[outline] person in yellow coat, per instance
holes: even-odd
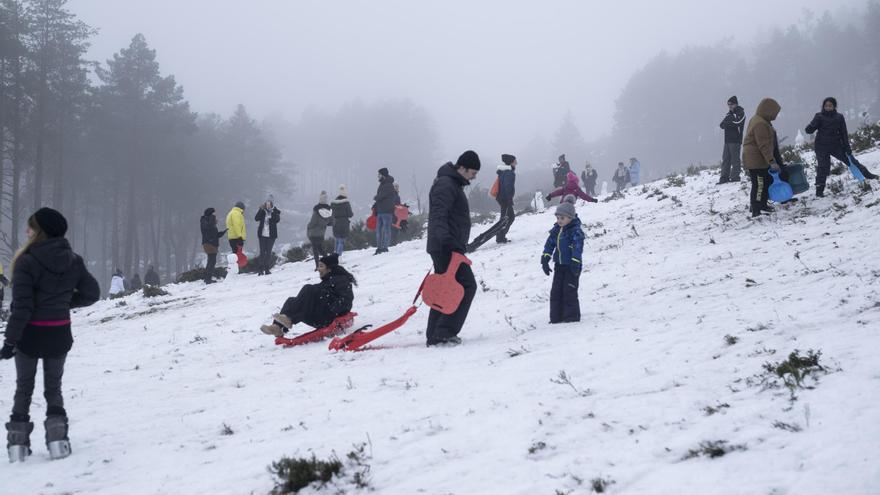
[[[226,224],[228,231],[228,240],[233,253],[237,253],[239,248],[243,249],[246,238],[246,226],[243,213],[245,209],[244,202],[238,201],[228,214],[226,218]]]

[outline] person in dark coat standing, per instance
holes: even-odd
[[[10,421],[6,425],[9,457],[11,462],[23,461],[30,453],[30,434],[34,427],[29,414],[39,359],[43,361],[44,393],[47,407],[45,424],[46,442],[51,458],[56,459],[69,456],[68,421],[61,388],[65,359],[73,344],[70,309],[92,305],[100,298],[100,289],[97,281],[88,271],[82,258],[73,252],[69,243],[64,237],[67,230],[67,221],[59,211],[42,207],[27,220],[28,241],[15,255],[12,272],[13,298],[3,346],[0,350],[0,359],[15,358],[16,372],[16,388]]]
[[[558,157],[558,163],[554,167],[554,187],[556,188],[564,186],[566,182],[568,173],[571,171],[570,166],[566,159],[565,154],[563,154]]]
[[[269,195],[266,201],[259,208],[255,216],[255,221],[259,222],[258,229],[258,236],[260,251],[258,266],[260,267],[258,275],[266,275],[270,274],[272,250],[277,236],[277,225],[280,221],[280,210],[274,206],[274,199],[272,195]]]
[[[307,236],[312,246],[313,254],[317,270],[320,258],[324,256],[324,241],[327,227],[333,226],[332,210],[328,202],[328,196],[326,191],[321,191],[318,203],[313,208],[313,213],[307,226]]]
[[[614,194],[616,196],[622,196],[622,192],[625,188],[630,182],[630,173],[628,169],[623,162],[619,162],[618,167],[615,172],[612,179],[615,184],[616,188]]]
[[[148,270],[144,277],[144,284],[146,285],[157,286],[161,285],[160,278],[153,265],[149,265]]]
[[[261,332],[276,337],[282,336],[296,324],[303,323],[315,328],[321,328],[330,324],[333,320],[350,312],[353,304],[353,286],[357,284],[355,277],[339,264],[339,256],[334,253],[320,259],[317,270],[321,279],[320,284],[305,285],[295,297],[291,297],[286,300],[280,312],[273,316],[273,324],[261,326]]]
[[[515,218],[514,204],[516,175],[515,171],[517,164],[516,157],[509,154],[502,154],[502,160],[503,164],[499,165],[496,172],[499,180],[499,187],[496,199],[500,207],[500,219],[503,223],[503,226],[496,236],[496,243],[505,243],[509,242],[506,236]]]
[[[394,221],[394,214],[397,201],[399,197],[394,188],[394,178],[389,175],[388,169],[383,167],[378,172],[379,185],[374,200],[374,207],[377,217],[377,226],[376,231],[377,241],[377,249],[375,254],[380,254],[388,251],[391,238],[391,228]]]
[[[722,184],[730,182],[739,182],[741,171],[741,149],[744,136],[744,131],[746,118],[744,109],[738,105],[738,100],[736,96],[732,96],[727,100],[728,112],[720,124],[720,128],[724,129],[724,146],[722,154],[721,170],[718,184]]]
[[[142,289],[143,285],[143,284],[140,277],[138,273],[135,273],[132,278],[130,282],[130,290],[135,291]]]
[[[585,169],[581,175],[581,179],[584,185],[584,188],[587,194],[591,197],[596,197],[595,189],[597,181],[598,175],[597,171],[593,168],[589,161],[586,164]]]
[[[427,251],[431,256],[435,273],[440,274],[445,273],[449,265],[453,252],[464,253],[469,240],[471,224],[468,200],[463,188],[477,177],[481,164],[478,156],[474,151],[468,150],[461,155],[455,164],[449,162],[440,167],[429,193],[429,207],[427,237]],[[429,316],[426,333],[427,345],[432,346],[440,344],[455,345],[461,342],[458,336],[467,317],[471,303],[476,293],[476,282],[470,266],[462,263],[454,278],[464,287],[464,296],[457,310],[451,316],[432,309]]]
[[[817,197],[823,197],[827,178],[830,172],[830,160],[832,156],[847,165],[851,159],[853,163],[858,168],[866,179],[877,179],[878,177],[857,161],[853,155],[849,139],[845,118],[841,113],[837,112],[837,100],[833,97],[828,97],[823,100],[822,111],[816,114],[810,123],[804,128],[807,134],[817,133],[814,144],[817,161],[817,171],[815,184]]]
[[[205,284],[209,284],[214,283],[213,276],[215,269],[219,245],[219,238],[223,236],[227,230],[219,231],[217,225],[216,210],[210,206],[204,211],[203,215],[200,219],[200,227],[202,238],[202,246],[207,258],[204,280]],[[155,280],[151,279],[155,284],[146,283],[152,285],[158,285],[158,275]],[[145,279],[146,281],[149,276],[149,271]]]
[[[333,223],[333,233],[335,240],[335,254],[340,255],[344,253],[345,239],[349,236],[350,230],[350,220],[354,215],[348,196],[347,187],[340,184],[338,196],[331,202],[331,207]]]
[[[553,282],[550,297],[550,323],[579,322],[581,317],[578,294],[579,280],[582,269],[582,253],[585,236],[574,206],[576,198],[569,194],[557,208],[555,214],[557,220],[550,232],[545,244],[541,260],[542,268],[546,276],[554,272]],[[554,269],[549,268],[551,259],[554,263]]]

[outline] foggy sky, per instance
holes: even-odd
[[[825,0],[644,1],[521,1],[511,0],[429,1],[169,0],[71,0],[68,7],[84,21],[99,30],[88,57],[102,62],[127,45],[135,33],[143,33],[151,47],[157,50],[162,73],[175,75],[195,111],[230,114],[237,103],[243,103],[257,120],[277,111],[294,122],[308,105],[335,112],[343,102],[358,98],[368,101],[405,97],[427,108],[436,121],[442,159],[454,159],[462,149],[473,148],[485,153],[517,152],[539,132],[549,141],[568,108],[587,141],[611,130],[615,99],[630,76],[661,50],[674,52],[689,44],[714,44],[730,37],[734,44],[748,46],[761,32],[799,22],[807,8],[818,14],[833,6]],[[865,0],[835,0],[833,9],[861,7]]]

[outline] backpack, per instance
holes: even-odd
[[[500,188],[500,177],[496,176],[496,178],[493,184],[488,193],[490,197],[495,198],[497,198]]]

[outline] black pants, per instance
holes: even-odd
[[[464,296],[457,310],[452,315],[446,315],[436,310],[430,311],[426,333],[428,345],[441,342],[459,334],[467,317],[471,304],[476,293],[477,286],[476,281],[470,266],[461,264],[454,279],[464,287]],[[431,254],[435,273],[441,274],[446,272],[451,259],[451,253],[439,255]]]
[[[241,247],[243,251],[244,241],[244,240],[239,238],[240,239],[229,239],[228,241],[231,249],[233,253],[237,253],[239,247]]]
[[[585,189],[588,195],[595,198],[596,196],[595,188],[596,186],[596,182],[597,181],[593,180],[585,183]]]
[[[321,257],[322,257],[326,254],[324,250],[324,239],[315,237],[309,237],[309,240],[312,246],[312,250],[314,257],[316,268]]]
[[[833,157],[842,162],[845,166],[849,167],[849,159],[843,149],[839,146],[831,149],[817,147],[815,151],[817,160],[817,171],[815,183],[816,186],[825,186],[827,178],[830,173],[830,158]],[[866,177],[870,175],[870,171],[853,156],[852,159],[853,163],[862,173]]]
[[[267,271],[271,268],[271,264],[272,249],[275,242],[274,238],[258,236],[260,252],[258,265],[261,272]]]
[[[216,264],[217,256],[217,252],[213,253],[206,253],[207,259],[205,270],[205,282],[210,281],[213,277]]]
[[[725,143],[723,149],[721,167],[720,178],[723,180],[728,180],[734,182],[738,182],[740,177],[741,169],[741,143]]]
[[[281,309],[281,313],[288,317],[293,324],[302,323],[317,328],[329,325],[336,316],[327,311],[321,303],[319,299],[321,291],[317,285],[304,285],[297,296],[288,298]]]
[[[506,222],[496,235],[496,240],[500,242],[506,241],[506,236],[515,218],[515,213],[512,201],[504,203],[500,203],[500,217],[499,221]]]
[[[767,205],[769,191],[769,187],[772,183],[772,178],[769,173],[769,169],[749,169],[749,173],[751,182],[750,201],[750,210],[753,211],[759,210]]]
[[[44,396],[46,400],[47,410],[47,415],[65,415],[63,398],[61,390],[61,386],[66,354],[59,357],[45,358],[32,357],[16,349],[15,361],[17,376],[12,414],[15,421],[27,421],[29,417],[29,412],[35,385],[35,379],[39,360],[42,359],[43,365]]]
[[[574,271],[570,265],[565,265],[555,264],[553,280],[550,296],[550,323],[571,322],[575,322],[580,321],[581,316],[578,295],[580,271]]]

